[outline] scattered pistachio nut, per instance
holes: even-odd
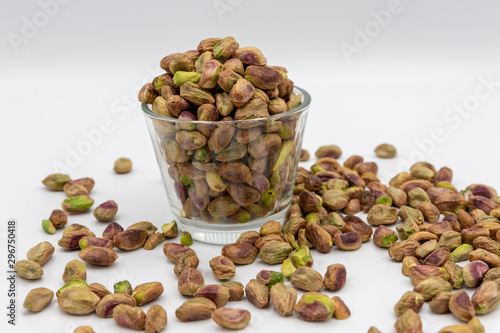
[[[126,304],[119,304],[113,308],[113,318],[117,324],[121,326],[126,328],[130,328],[136,330],[143,330],[145,326],[146,316],[144,312],[140,307],[136,307]]]
[[[112,200],[109,200],[97,206],[94,210],[93,214],[96,219],[101,222],[109,222],[113,220],[118,210],[118,206],[116,202]]]
[[[21,260],[16,262],[14,266],[14,270],[17,274],[19,276],[26,279],[33,280],[39,279],[44,273],[44,272],[40,264],[30,260]]]
[[[51,258],[55,250],[54,246],[49,242],[45,241],[43,241],[30,249],[27,253],[27,259],[35,262],[42,266]]]
[[[29,310],[33,312],[38,312],[44,309],[48,305],[49,305],[52,300],[54,296],[54,292],[46,288],[41,287],[37,288],[31,290],[26,296],[23,305],[24,308]]]
[[[212,313],[211,317],[216,324],[224,328],[233,329],[242,329],[247,326],[251,319],[251,315],[248,310],[231,308],[219,308]]]
[[[155,304],[150,307],[146,313],[145,328],[146,333],[156,333],[161,331],[167,324],[167,314],[165,310],[162,306]]]

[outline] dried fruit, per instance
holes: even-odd
[[[159,282],[148,282],[150,283],[145,283],[137,285],[134,289],[132,295],[136,301],[138,306],[141,306],[155,300],[162,294],[164,290],[163,285]]]
[[[332,264],[327,267],[327,270],[324,276],[324,284],[325,288],[333,291],[337,291],[343,288],[346,282],[346,278],[347,274],[345,266],[341,264]]]
[[[101,204],[97,207],[95,208],[93,213],[95,218],[99,221],[102,222],[107,222],[112,221],[116,214],[118,210],[118,206],[116,202],[112,200],[110,200]]]
[[[46,288],[41,287],[30,290],[25,299],[23,305],[24,308],[29,310],[33,312],[38,312],[44,309],[48,305],[49,305],[52,300],[54,296],[54,292]]]
[[[395,147],[393,145],[385,143],[386,144],[381,144],[376,147],[375,150],[376,155],[381,158],[393,158],[397,155],[397,151]]]
[[[306,292],[301,298],[294,308],[296,313],[302,320],[309,321],[323,321],[328,319],[332,317],[334,313],[334,304],[331,298],[326,295],[316,292]]]
[[[247,326],[251,319],[251,315],[248,310],[231,308],[219,308],[212,313],[211,317],[215,323],[224,328],[233,329],[242,329]]]
[[[245,287],[245,292],[249,301],[257,307],[262,308],[267,306],[269,302],[269,291],[267,287],[262,283],[255,279],[251,279]]]
[[[82,262],[76,259],[75,259],[73,260],[72,260],[66,264],[62,278],[65,283],[67,283],[75,279],[81,279],[85,281],[87,273],[86,272],[86,268],[85,263]]]
[[[229,259],[223,256],[218,256],[211,259],[209,263],[213,273],[216,278],[222,280],[235,278],[234,277],[236,273],[236,268],[233,262]]]
[[[293,287],[287,286],[282,283],[278,283],[271,287],[270,292],[270,298],[271,302],[280,315],[285,316],[289,316],[293,314],[294,308],[296,304],[297,298],[297,292]]]
[[[118,304],[113,310],[113,318],[117,324],[121,326],[126,328],[130,328],[136,330],[143,330],[145,326],[146,316],[143,310],[139,307],[135,307],[125,304]]]
[[[167,324],[167,314],[165,310],[162,306],[155,304],[150,307],[146,314],[145,329],[146,333],[153,333],[160,332]]]
[[[210,285],[206,285],[202,287],[196,292],[192,295],[195,297],[203,297],[213,301],[218,308],[223,307],[228,301],[230,296],[228,288],[227,288],[222,285],[216,284],[212,284]]]
[[[188,267],[179,275],[178,280],[178,290],[181,295],[191,296],[202,287],[206,284],[202,275],[196,268]]]
[[[90,291],[88,287],[73,286],[69,286],[61,291],[57,299],[60,308],[64,311],[71,314],[76,314],[78,315],[91,313],[95,310],[100,299],[97,295]]]
[[[130,295],[132,295],[133,290],[131,285],[129,281],[127,280],[123,280],[114,284],[113,289],[114,287],[114,293],[124,293]]]
[[[148,236],[148,231],[141,229],[128,229],[118,233],[114,236],[113,241],[116,247],[121,250],[134,250],[139,248],[143,246]]]
[[[300,266],[291,274],[290,281],[294,287],[307,291],[320,291],[323,287],[323,279],[320,273],[313,269],[309,267],[305,266]]]
[[[20,260],[15,263],[14,270],[17,274],[20,277],[31,280],[39,279],[44,273],[43,269],[42,269],[41,265],[33,261],[27,260]]]
[[[80,251],[79,256],[85,262],[93,265],[102,266],[109,266],[113,264],[117,260],[118,256],[114,251],[108,248],[104,247],[90,246],[85,248]]]
[[[68,175],[62,174],[52,174],[48,176],[41,182],[47,187],[47,189],[54,191],[62,191],[65,184],[71,181],[71,179]]]
[[[53,254],[55,250],[55,249],[50,242],[44,241],[31,248],[27,253],[27,259],[37,263],[41,266],[42,266],[50,259]]]
[[[247,264],[251,264],[255,259],[258,253],[257,248],[250,244],[246,243],[235,243],[229,244],[224,246],[221,251],[221,255],[230,259],[234,263],[243,265]]]
[[[459,290],[452,294],[449,301],[449,308],[452,313],[459,319],[463,321],[470,321],[475,314],[475,311],[471,301],[466,291],[464,290]]]
[[[215,303],[208,299],[203,297],[196,297],[196,298],[185,301],[175,312],[177,319],[183,322],[188,322],[207,319],[211,317],[212,313],[217,309]]]
[[[488,313],[492,311],[498,307],[500,303],[500,289],[498,284],[492,280],[488,282],[483,282],[474,293],[471,299],[472,304],[477,314],[483,314]]]
[[[424,300],[423,296],[419,293],[413,291],[409,291],[404,294],[396,304],[394,308],[396,315],[401,316],[406,310],[411,309],[415,312],[418,313],[424,304]]]
[[[97,305],[96,309],[96,313],[99,317],[104,318],[111,318],[113,315],[113,311],[116,306],[120,304],[126,304],[134,307],[137,306],[136,301],[133,297],[128,294],[122,293],[118,293],[114,294],[109,294],[103,297]]]
[[[94,200],[87,195],[79,195],[73,197],[67,198],[63,201],[61,205],[64,211],[68,213],[69,214],[78,214],[83,213],[90,209],[94,202]]]

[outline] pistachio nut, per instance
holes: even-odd
[[[23,305],[24,308],[29,310],[33,312],[38,312],[44,309],[48,305],[49,305],[52,300],[54,296],[54,292],[47,288],[39,287],[41,288],[36,288],[29,291],[29,292],[25,298]]]
[[[215,284],[207,285],[202,287],[192,295],[195,297],[203,297],[213,301],[217,308],[223,307],[228,301],[230,296],[228,288],[221,285]]]
[[[43,266],[52,256],[55,250],[55,249],[50,242],[44,241],[40,243],[31,248],[27,253],[27,259],[37,263],[41,266]]]
[[[211,317],[212,314],[217,308],[214,302],[206,298],[202,297],[198,297],[185,301],[175,312],[176,318],[182,322],[188,322],[207,319]]]

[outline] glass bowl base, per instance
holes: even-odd
[[[261,218],[253,220],[250,222],[238,224],[237,223],[211,224],[204,222],[197,222],[179,215],[175,214],[180,231],[186,231],[190,233],[193,239],[202,242],[212,244],[224,245],[236,242],[236,241],[243,232],[250,231],[259,231],[262,225],[267,222],[272,220],[277,221],[283,224],[287,210],[289,209],[282,209],[282,210],[271,215]]]

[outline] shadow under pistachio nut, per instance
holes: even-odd
[[[67,198],[63,201],[61,205],[64,211],[68,213],[69,214],[78,214],[83,213],[90,209],[92,206],[94,202],[94,200],[87,195],[80,195],[68,198]]]
[[[74,286],[70,286],[61,291],[57,299],[60,308],[64,311],[71,314],[81,315],[86,314],[93,312],[96,308],[100,300],[100,298],[86,287]]]
[[[211,269],[214,275],[218,279],[223,280],[235,278],[234,277],[236,273],[236,268],[233,262],[229,259],[223,256],[218,256],[211,259],[209,263]]]
[[[143,308],[131,306],[126,304],[118,304],[113,310],[113,318],[117,324],[121,326],[126,328],[130,328],[136,330],[143,330],[145,325],[146,315],[142,309]]]
[[[215,304],[217,308],[220,308],[227,304],[230,296],[228,288],[225,287],[219,284],[213,284],[209,285],[206,285],[202,287],[192,295],[195,297],[201,297],[206,298],[210,300]]]
[[[44,241],[31,248],[27,253],[27,259],[35,262],[42,266],[50,259],[53,254],[55,250],[54,245],[53,247],[51,243]]]
[[[133,297],[128,294],[122,293],[118,293],[114,294],[109,294],[103,297],[97,305],[96,309],[96,313],[99,317],[104,318],[111,318],[113,315],[113,311],[116,306],[120,304],[126,304],[134,307],[137,305],[136,301]]]
[[[108,222],[112,221],[116,214],[118,210],[118,206],[116,202],[112,200],[110,200],[101,204],[97,207],[94,210],[93,214],[96,219],[101,222]]]
[[[498,307],[500,303],[500,289],[498,283],[492,281],[487,282],[483,282],[476,290],[472,296],[471,301],[476,313],[479,314],[484,314],[488,313],[492,311]]]
[[[251,319],[251,315],[248,310],[231,308],[221,308],[216,310],[212,313],[211,317],[216,324],[224,328],[233,329],[242,329],[247,326]]]
[[[167,324],[167,314],[165,310],[162,306],[156,304],[151,306],[148,310],[146,314],[145,327],[145,333],[153,333],[160,332]]]
[[[334,305],[332,299],[326,295],[316,292],[308,292],[303,294],[300,300],[295,306],[295,312],[299,317],[301,319],[307,321],[323,321],[328,319],[332,317],[334,313]]]
[[[41,182],[46,186],[47,189],[54,191],[63,191],[64,185],[71,181],[71,179],[68,175],[62,174],[52,174],[48,176]]]
[[[54,292],[47,288],[39,287],[41,288],[36,288],[29,291],[29,292],[25,298],[23,305],[24,308],[29,310],[33,312],[38,312],[44,309],[48,305],[49,305],[52,300],[54,296]]]
[[[407,309],[402,315],[398,317],[396,322],[394,326],[397,333],[405,333],[409,332],[416,333],[423,333],[421,320],[418,314],[411,309]]]
[[[178,320],[182,322],[188,322],[202,320],[211,318],[212,313],[217,309],[215,303],[208,299],[203,297],[198,297],[185,301],[177,310],[176,308],[175,314]]]
[[[114,244],[118,249],[123,250],[134,250],[139,248],[143,246],[148,236],[148,231],[143,229],[131,229],[120,232],[114,236],[113,240]]]
[[[360,248],[362,244],[362,240],[360,235],[356,232],[349,232],[345,233],[340,233],[336,234],[333,238],[333,242],[339,249],[347,251],[352,251],[356,250]]]
[[[227,288],[228,288],[230,295],[229,301],[237,301],[242,299],[244,294],[244,286],[242,283],[235,281],[227,281],[229,282],[224,282],[222,285]]]
[[[380,225],[375,231],[373,235],[373,238],[374,244],[380,247],[384,248],[388,248],[398,240],[398,236],[397,236],[396,232],[389,228],[384,226],[385,225]]]

